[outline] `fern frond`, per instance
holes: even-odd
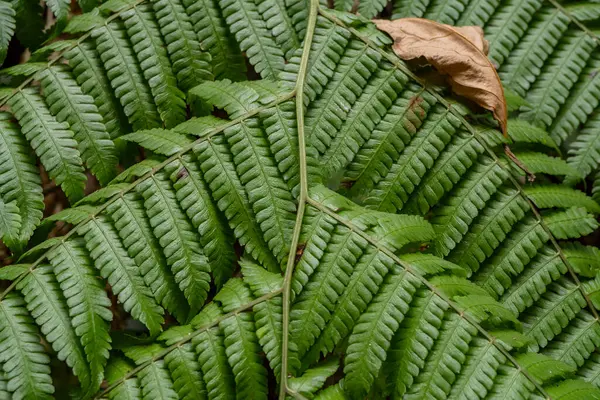
[[[65,68],[53,67],[44,70],[39,74],[45,99],[51,112],[59,122],[67,122],[73,133],[83,160],[102,185],[106,184],[116,176],[116,168],[117,160],[113,142],[111,141],[97,109],[91,97],[83,93],[73,78]]]
[[[145,284],[133,260],[129,258],[118,237],[114,227],[103,217],[93,219],[81,227],[81,233],[84,237],[88,251],[101,275],[106,279],[126,311],[146,325],[152,334],[160,331],[163,320],[161,307],[155,302],[150,290]]]
[[[599,226],[594,215],[588,214],[584,208],[572,207],[565,211],[555,212],[546,215],[544,219],[553,236],[558,239],[575,239],[589,234],[595,231]]]
[[[423,17],[424,14],[431,0],[397,0],[393,2],[393,10],[392,19],[396,19],[410,17],[412,16],[417,17]]]
[[[358,150],[369,138],[371,132],[385,115],[407,82],[409,77],[386,63],[383,63],[370,79],[366,88],[356,100],[351,111],[342,122],[339,133],[332,131],[326,132],[331,136],[331,140],[320,160],[325,169],[324,175],[329,176],[342,169],[353,159]]]
[[[585,66],[588,59],[593,52],[594,46],[593,40],[583,32],[577,32],[568,36],[561,43],[537,80],[526,96],[526,100],[533,105],[532,110],[523,113],[521,117],[545,126],[550,126],[560,109],[567,99],[571,89]],[[556,141],[562,141],[563,138],[552,135]]]
[[[429,396],[446,397],[450,391],[452,385],[460,371],[467,357],[470,342],[476,334],[476,330],[468,322],[456,315],[452,315],[445,319],[441,329],[439,338],[435,342],[434,347],[427,357],[425,366],[423,370],[417,377],[414,384],[410,388],[404,398],[426,398]]]
[[[363,44],[354,40],[349,43],[342,57],[336,65],[335,72],[320,96],[306,113],[306,125],[310,132],[309,141],[314,148],[322,155],[326,152],[334,138],[335,133],[340,129],[348,113],[366,85],[370,76],[377,68],[382,56]]]
[[[29,274],[16,286],[22,293],[28,310],[55,351],[59,359],[65,361],[68,366],[73,369],[73,373],[77,376],[85,393],[93,393],[101,381],[102,376],[91,376],[90,366],[87,362],[86,354],[71,322],[65,301],[55,277],[50,266],[39,266]],[[96,375],[100,372],[96,370]]]
[[[299,38],[294,28],[292,20],[288,14],[285,1],[280,0],[262,0],[257,3],[257,9],[265,23],[266,28],[271,31],[272,36],[275,38],[275,42],[279,45],[286,59],[300,47],[301,38]]]
[[[547,154],[535,152],[519,152],[514,153],[517,158],[526,166],[529,171],[535,174],[543,173],[544,174],[556,176],[567,176],[577,180],[583,176],[582,171],[581,170],[562,159],[557,157],[548,156]]]
[[[160,304],[180,322],[186,321],[189,313],[189,306],[183,294],[179,288],[167,264],[158,242],[153,233],[152,228],[143,208],[143,200],[132,192],[118,199],[108,207],[108,213],[125,248],[129,257],[134,260],[146,285],[151,291],[154,298]]]
[[[507,290],[500,299],[500,302],[516,314],[523,312],[528,307],[538,301],[541,295],[547,290],[547,286],[558,279],[567,272],[567,267],[556,252],[549,248],[542,248],[537,256],[528,264],[526,269]]]
[[[256,4],[247,0],[219,0],[219,4],[230,30],[235,37],[242,51],[245,52],[250,62],[263,79],[272,78],[276,78],[280,72],[284,70],[284,62],[283,51],[277,45],[274,38],[267,29],[265,22],[260,15]]]
[[[437,236],[433,243],[434,250],[437,255],[447,255],[463,238],[474,219],[484,207],[488,201],[507,177],[506,171],[495,161],[483,155],[474,167],[452,192],[447,203],[443,203],[435,212],[432,220]]]
[[[430,114],[413,139],[396,160],[388,165],[389,151],[398,146],[395,142],[390,150],[384,149],[383,168],[376,164],[374,170],[366,170],[362,177],[366,180],[364,188],[360,180],[355,183],[357,194],[374,187],[365,203],[370,208],[375,208],[381,211],[394,211],[401,210],[428,168],[432,166],[457,129],[459,122],[445,110],[437,108]],[[417,108],[424,100],[418,94],[411,102],[415,102]],[[397,123],[404,123],[400,119]],[[410,102],[408,108],[412,107]],[[392,140],[397,140],[392,136]]]
[[[255,332],[255,328],[252,313],[239,313],[225,319],[219,325],[223,331],[224,337],[225,350],[235,378],[237,393],[237,398],[244,399],[267,398],[267,373],[259,357],[260,347]],[[223,304],[223,311],[229,312],[248,302],[250,295],[249,291],[240,280],[234,280],[229,281],[215,298]]]
[[[170,156],[181,151],[186,147],[193,143],[191,139],[184,135],[166,129],[154,128],[156,129],[142,130],[125,135],[120,138],[122,140],[134,142],[139,144],[145,148],[161,155]]]
[[[71,240],[63,243],[49,254],[48,258],[66,301],[69,314],[90,366],[91,378],[91,387],[93,391],[97,391],[102,381],[104,369],[110,351],[109,323],[112,319],[110,308],[111,303],[104,291],[102,283],[95,275],[91,260],[87,254],[83,243],[79,240]]]
[[[499,74],[504,84],[516,91],[519,95],[524,96],[527,92],[531,84],[540,73],[552,50],[556,45],[568,26],[568,17],[558,9],[551,7],[546,9],[545,8],[536,13],[533,21],[524,36],[510,53],[510,57],[503,63]]]
[[[492,255],[493,251],[502,243],[515,224],[525,217],[529,207],[527,203],[517,190],[502,188],[498,192],[475,221],[469,232],[450,253],[448,258],[459,265],[466,265],[473,271],[477,271],[484,260]]]
[[[335,305],[342,293],[344,288],[348,285],[354,266],[363,253],[366,246],[365,240],[355,236],[351,231],[343,227],[338,226],[333,233],[331,240],[321,262],[315,267],[303,291],[297,297],[291,315],[290,330],[291,340],[298,346],[298,355],[303,356],[317,338],[320,331],[324,329],[326,323],[330,320]]]
[[[98,111],[102,116],[103,123],[112,140],[122,135],[126,130],[126,123],[118,102],[112,91],[110,83],[106,75],[99,55],[95,50],[92,44],[88,42],[83,42],[69,50],[64,55],[72,69],[72,72],[83,93],[87,94],[93,99]]]
[[[600,205],[581,191],[564,186],[556,185],[536,185],[525,188],[525,193],[538,207],[543,209],[548,208],[559,208],[582,207],[593,213],[600,213]]]
[[[77,200],[83,196],[84,184],[86,180],[83,170],[80,154],[77,148],[77,144],[73,138],[73,132],[69,130],[67,123],[59,123],[51,114],[43,100],[34,90],[30,88],[19,92],[12,97],[9,103],[12,111],[19,122],[22,131],[50,175],[62,188],[71,201]]]
[[[0,28],[0,63],[3,63],[6,57],[10,41],[14,34],[16,27],[15,15],[16,15],[14,8],[9,1],[2,1],[0,4],[0,20],[2,21],[0,25],[3,28]]]
[[[186,120],[186,110],[185,95],[177,86],[176,70],[174,71],[165,49],[166,45],[161,38],[159,31],[159,27],[155,21],[149,5],[141,4],[121,14],[133,50],[137,56],[141,70],[150,88],[152,95],[156,102],[156,106],[162,120],[168,129]]]
[[[3,112],[0,116],[0,198],[6,210],[12,204],[17,207],[18,216],[19,222],[18,226],[14,225],[12,230],[4,232],[0,237],[6,245],[16,252],[22,249],[26,241],[30,238],[41,219],[44,206],[40,179],[32,158],[28,153],[28,146],[15,124],[10,122],[10,116]],[[15,216],[8,216],[3,218],[15,220]]]
[[[25,306],[24,300],[17,293],[11,293],[0,302],[0,360],[8,388],[15,398],[51,399],[55,390],[50,375],[50,359],[45,352],[44,348],[40,341],[38,331]]]
[[[199,240],[191,224],[176,201],[176,196],[166,174],[158,174],[140,183],[138,191],[144,199],[144,206],[155,235],[163,250],[167,263],[170,267],[177,283],[184,294],[190,306],[190,311],[194,314],[201,309],[208,294],[210,282],[210,266],[199,245]]]
[[[127,379],[112,391],[108,393],[108,398],[112,400],[115,399],[141,399],[142,395],[138,379],[135,377]],[[106,376],[108,384],[112,384],[128,372],[133,369],[129,362],[121,358],[113,358],[106,368]]]
[[[462,177],[473,163],[477,156],[483,152],[483,148],[474,136],[470,135],[466,136],[459,132],[454,137],[452,141],[436,161],[432,169],[427,172],[420,185],[419,189],[414,196],[411,196],[403,210],[408,211],[413,211],[419,214],[424,214],[428,212],[430,208],[437,204],[446,192],[450,190]]]
[[[198,360],[206,386],[209,399],[235,399],[233,374],[229,365],[224,343],[223,334],[218,327],[213,327],[202,332],[193,338],[192,343],[198,356]],[[207,324],[221,315],[221,311],[213,302],[198,315],[198,324]]]
[[[208,0],[198,1],[184,0],[183,3],[190,18],[190,20],[197,34],[202,49],[206,50],[211,56],[211,61],[212,71],[215,79],[230,79],[236,81],[245,79],[245,67],[243,58],[236,42],[229,31],[220,11],[217,0]]]
[[[328,354],[350,333],[361,315],[366,309],[377,292],[393,263],[389,258],[377,251],[370,249],[358,259],[351,276],[348,284],[336,304],[330,320],[322,331],[314,346],[312,351]]]
[[[570,181],[576,181],[579,176],[587,176],[600,165],[598,161],[600,158],[600,139],[596,129],[600,126],[600,113],[594,113],[588,120],[583,128],[576,137],[569,147],[568,158],[569,165],[578,172],[573,174]]]
[[[562,251],[575,271],[580,275],[593,278],[600,267],[600,248],[589,246],[585,246],[577,242],[573,242],[571,243],[564,243],[562,246]]]
[[[164,39],[167,51],[171,60],[174,72],[180,87],[186,92],[193,87],[206,80],[212,80],[212,72],[210,66],[210,55],[202,51],[198,38],[194,33],[187,13],[179,0],[153,0],[152,3],[158,25]]]
[[[206,256],[218,289],[231,277],[233,272],[235,255],[231,246],[233,238],[225,219],[214,203],[209,194],[208,187],[204,181],[195,160],[189,156],[184,156],[179,160],[167,166],[167,173],[170,173],[177,200],[181,207],[186,213],[190,221],[199,234],[199,242],[203,252]]]
[[[393,270],[365,312],[360,317],[349,338],[349,343],[345,363],[344,371],[346,375],[346,389],[357,395],[368,392],[386,358],[385,354],[389,347],[393,336],[407,312],[413,295],[418,286],[418,281],[404,271],[400,272]]]
[[[500,297],[511,284],[514,277],[518,276],[537,253],[540,248],[549,240],[549,236],[537,220],[528,218],[516,227],[509,235],[507,241],[503,245],[477,274],[475,278],[477,283],[485,288],[491,293],[495,293]]]
[[[512,0],[506,2],[499,7],[485,27],[486,38],[490,43],[489,58],[501,66],[507,58],[514,47],[521,39],[525,32],[534,14],[540,7],[542,2],[538,0]]]
[[[173,381],[173,387],[178,396],[175,398],[187,400],[203,399],[207,396],[205,385],[200,372],[200,367],[196,359],[196,355],[191,344],[186,344],[179,347],[165,357],[164,361],[169,371]]]
[[[255,214],[258,223],[264,235],[264,239],[277,259],[281,262],[287,254],[289,244],[285,239],[291,234],[296,207],[292,200],[290,192],[277,169],[270,160],[270,152],[263,133],[256,120],[250,120],[242,124],[228,129],[224,132],[233,154],[233,160],[241,183],[244,187]],[[253,167],[260,163],[260,168]]]
[[[92,34],[96,44],[96,49],[103,63],[107,77],[112,87],[114,94],[121,104],[123,110],[134,130],[149,129],[161,126],[160,118],[148,87],[145,81],[133,50],[126,35],[122,25],[114,21],[104,27],[95,29]]]
[[[524,312],[523,320],[524,324],[524,333],[534,340],[534,344],[530,346],[536,350],[547,345],[555,335],[559,334],[579,312],[586,304],[585,300],[582,295],[578,287],[565,279],[560,279],[549,286],[547,290],[535,304]]]
[[[221,137],[216,137],[212,140],[203,142],[194,148],[194,153],[198,159],[199,165],[210,188],[211,193],[219,208],[225,215],[236,237],[254,259],[270,269],[278,270],[278,264],[266,244],[243,187],[237,174],[233,163],[232,156],[226,145],[225,139]]]
[[[559,150],[558,146],[552,137],[543,129],[530,123],[520,119],[509,119],[507,124],[509,137],[517,143],[538,143],[554,149]]]
[[[577,316],[562,333],[555,338],[543,351],[543,353],[557,360],[572,366],[581,366],[594,350],[600,343],[600,326],[595,318],[588,312],[582,311]]]
[[[564,141],[578,126],[586,121],[588,117],[599,104],[598,96],[600,93],[600,76],[594,72],[600,67],[600,58],[593,52],[588,63],[580,75],[579,79],[570,92],[563,106],[558,113],[549,130],[553,138],[558,141]]]
[[[289,381],[290,389],[304,396],[310,396],[310,397],[322,387],[326,380],[336,372],[339,367],[338,360],[333,359],[333,360],[322,363],[315,367],[307,370],[300,377],[292,378]]]

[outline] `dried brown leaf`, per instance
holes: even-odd
[[[388,33],[394,40],[393,50],[401,58],[407,61],[424,58],[440,73],[447,76],[454,92],[471,100],[486,109],[492,111],[495,119],[499,122],[502,132],[506,135],[507,109],[503,88],[499,77],[493,65],[486,56],[488,47],[487,42],[483,37],[483,31],[478,27],[455,27],[420,18],[405,18],[392,21],[386,20],[373,20],[378,28]]]

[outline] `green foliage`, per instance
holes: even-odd
[[[112,0],[69,26],[79,38],[38,52],[68,62],[27,64],[7,71],[15,82],[39,78],[40,86],[26,84],[3,96],[9,107],[0,122],[0,234],[20,261],[1,268],[0,319],[0,398],[50,398],[55,391],[50,368],[63,361],[72,374],[73,396],[80,398],[267,399],[279,388],[281,398],[599,398],[597,349],[600,345],[598,250],[573,241],[595,232],[600,205],[571,184],[594,169],[593,111],[565,111],[566,106],[593,97],[594,89],[579,82],[592,59],[592,41],[558,9],[537,1],[394,1],[393,14],[427,16],[448,23],[481,23],[492,40],[491,54],[508,86],[525,98],[520,114],[509,123],[510,144],[538,181],[525,183],[522,171],[504,155],[505,138],[440,88],[426,87],[389,50],[390,41],[362,17],[331,11],[316,3],[236,0],[204,1],[157,0],[150,3]],[[30,146],[43,167],[76,205],[45,219],[44,229],[56,222],[73,225],[65,236],[28,242],[41,218],[42,200],[40,182]],[[567,163],[549,154],[567,143],[553,126],[560,117],[572,124],[589,126]],[[148,157],[114,177],[118,163],[132,162],[122,143],[143,146]],[[383,11],[384,3],[364,1],[357,4],[358,13],[370,17]],[[104,187],[84,198],[86,167]],[[247,81],[243,55],[262,80]],[[577,11],[586,21],[594,16],[592,7]],[[333,2],[336,9],[352,11],[353,3]],[[64,385],[54,379],[58,398]]]

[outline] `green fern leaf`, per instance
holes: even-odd
[[[110,351],[109,323],[112,319],[112,314],[110,310],[110,301],[106,295],[101,281],[96,277],[91,261],[86,253],[84,245],[80,240],[71,240],[63,243],[49,254],[48,258],[53,268],[56,278],[65,297],[69,315],[73,322],[76,333],[80,340],[90,366],[92,391],[98,390],[103,378],[104,368]]]
[[[325,324],[331,319],[331,315],[343,289],[348,285],[352,272],[366,245],[364,239],[357,237],[348,229],[338,226],[333,234],[328,250],[321,261],[316,267],[304,289],[301,294],[297,296],[291,315],[290,329],[291,339],[297,346],[299,355],[303,356],[317,338],[320,331],[325,328]]]
[[[248,253],[262,265],[274,270],[279,269],[277,263],[264,240],[249,203],[248,199],[237,174],[232,160],[232,156],[222,137],[216,137],[212,140],[203,142],[193,149],[198,160],[199,165],[210,188],[218,207],[225,215],[236,237],[245,248]]]
[[[207,394],[201,374],[199,365],[196,360],[196,356],[190,343],[177,348],[176,350],[168,354],[165,358],[165,363],[173,380],[174,389],[178,396],[177,399],[194,400],[205,399]]]
[[[99,54],[105,68],[107,77],[117,98],[121,104],[122,108],[134,130],[148,129],[160,127],[160,118],[148,87],[145,82],[140,68],[122,25],[114,22],[96,29],[91,33],[96,43],[96,49]]]
[[[593,215],[587,213],[585,209],[581,208],[573,207],[565,211],[552,213],[545,216],[545,221],[553,236],[558,239],[573,239],[585,236],[595,231],[599,227],[598,223]]]
[[[256,71],[263,79],[274,78],[284,69],[284,61],[283,52],[277,45],[273,36],[269,34],[266,24],[260,15],[256,4],[247,0],[219,0],[219,4],[231,32],[235,37],[240,46],[240,49],[245,52],[250,62],[254,67]]]
[[[448,307],[447,303],[433,293],[425,290],[418,290],[414,296],[408,313],[393,337],[388,355],[387,369],[385,363],[383,371],[389,371],[391,384],[393,387],[392,398],[402,398],[413,384],[415,379],[425,366],[425,361],[439,334],[445,311]]]
[[[567,267],[556,252],[550,248],[546,247],[541,249],[538,255],[529,263],[525,272],[517,278],[517,279],[500,298],[500,302],[516,314],[523,312],[528,307],[538,301],[541,295],[547,290],[546,287],[567,272]]]
[[[176,71],[174,71],[165,49],[165,44],[161,38],[158,25],[155,21],[149,5],[141,4],[121,14],[127,34],[131,41],[132,48],[136,55],[145,78],[150,88],[152,95],[156,102],[156,106],[162,120],[167,128],[172,128],[186,119],[186,112],[185,95],[177,86]]]
[[[451,315],[445,319],[439,334],[439,338],[436,340],[433,348],[426,360],[425,366],[422,373],[418,375],[415,381],[404,398],[411,399],[423,399],[434,396],[439,397],[446,397],[450,391],[453,384],[461,370],[463,365],[466,360],[470,342],[476,334],[476,329],[465,320],[456,315]]]
[[[507,173],[492,159],[483,156],[473,170],[469,171],[468,175],[463,179],[461,184],[452,191],[447,204],[442,203],[441,207],[436,210],[432,223],[438,237],[433,241],[434,252],[438,255],[447,255],[463,238],[474,219],[484,207],[488,201],[507,177]]]
[[[174,162],[167,166],[167,173],[170,173],[178,202],[186,213],[190,221],[199,234],[199,242],[206,256],[218,289],[232,276],[235,256],[231,245],[233,238],[226,221],[210,197],[207,185],[204,181],[194,159],[189,156],[183,156],[178,162]]]
[[[126,399],[129,400],[141,400],[142,395],[138,379],[135,377],[127,379],[120,385],[108,393],[108,398],[112,400]],[[108,384],[113,384],[120,379],[131,370],[133,369],[129,362],[121,358],[112,358],[106,369],[106,376]]]
[[[396,0],[393,4],[394,8],[393,9],[392,19],[396,19],[410,17],[423,17],[424,14],[431,0]]]
[[[545,347],[552,339],[556,335],[561,332],[585,305],[586,303],[578,287],[572,284],[565,279],[561,279],[551,284],[547,290],[535,304],[525,312],[523,319],[524,323],[524,333],[535,341],[534,348]]]
[[[385,354],[389,348],[393,335],[398,329],[408,310],[411,299],[418,285],[415,279],[403,271],[393,271],[387,278],[385,282],[364,314],[361,315],[349,338],[349,344],[346,357],[344,370],[347,380],[345,381],[346,391],[356,397],[369,391],[386,357]]]
[[[290,379],[289,381],[290,389],[299,394],[310,397],[322,387],[326,380],[338,370],[339,366],[338,360],[334,359],[320,364],[304,372],[302,376]]]
[[[585,246],[577,242],[571,243],[563,243],[562,248],[563,252],[569,263],[572,267],[579,275],[587,277],[594,277],[600,266],[600,251],[598,248],[590,246]]]
[[[163,320],[161,307],[156,304],[149,288],[145,286],[142,278],[133,260],[129,258],[125,250],[122,246],[115,230],[105,218],[95,218],[81,227],[81,232],[84,236],[86,247],[95,263],[96,267],[111,286],[119,301],[127,311],[131,313],[133,317],[144,323],[153,334],[160,331]]]
[[[600,213],[600,205],[590,198],[583,192],[563,186],[553,185],[554,186],[544,185],[537,185],[525,188],[526,195],[540,208],[557,208],[582,207],[593,213]]]
[[[565,140],[577,129],[579,125],[585,123],[590,115],[600,102],[598,96],[600,93],[600,77],[596,72],[600,66],[600,58],[592,51],[590,59],[580,75],[579,79],[570,91],[563,105],[552,122],[552,126],[549,127],[549,131],[554,140],[561,142]]]
[[[103,66],[99,56],[91,43],[84,42],[72,48],[64,54],[72,69],[72,72],[83,93],[87,94],[92,98],[100,114],[111,139],[114,139],[122,135],[127,129],[118,100],[115,97],[112,91],[110,82],[105,74]]]
[[[186,321],[189,313],[189,306],[170,271],[158,242],[152,233],[152,229],[144,211],[142,200],[134,194],[128,194],[112,203],[108,208],[108,212],[120,237],[129,257],[134,260],[147,287],[149,287],[155,299],[180,322]]]
[[[538,0],[513,0],[501,5],[496,11],[486,26],[485,30],[486,38],[490,43],[489,54],[489,58],[501,66],[509,55],[511,51],[524,34],[534,14],[540,7],[542,2]]]
[[[527,92],[531,84],[540,73],[545,62],[563,34],[567,30],[568,22],[568,17],[558,9],[553,8],[543,9],[537,13],[529,28],[524,36],[510,53],[510,57],[503,64],[499,73],[501,79],[504,84],[516,91],[519,95],[524,96]]]
[[[270,152],[264,136],[264,132],[259,128],[257,121],[251,120],[246,123],[228,129],[224,132],[233,154],[233,160],[241,182],[245,189],[265,239],[271,250],[280,262],[287,256],[289,242],[285,240],[291,233],[296,208],[288,189],[281,176],[273,163],[268,162]],[[259,161],[261,168],[253,168]]]
[[[31,145],[50,175],[62,188],[71,201],[77,200],[83,196],[84,184],[86,180],[83,170],[81,158],[77,148],[77,144],[73,138],[73,132],[69,130],[67,123],[59,123],[50,113],[47,107],[34,89],[29,88],[17,93],[11,99],[9,104],[21,127],[23,133]]]
[[[581,31],[566,35],[566,40],[562,41],[539,77],[525,99],[532,105],[531,110],[523,113],[522,117],[544,126],[550,126],[568,97],[571,89],[585,66],[587,60],[593,52],[594,46],[593,40]],[[564,137],[556,136],[551,130],[553,139],[559,142],[563,141]]]
[[[51,399],[54,389],[50,375],[50,359],[45,352],[44,348],[40,342],[39,334],[33,320],[27,311],[24,300],[17,294],[13,293],[4,298],[0,303],[0,360],[8,387],[15,398]]]
[[[519,224],[510,234],[506,241],[503,245],[477,274],[475,279],[478,284],[486,288],[490,293],[494,293],[500,296],[511,286],[514,277],[518,276],[539,250],[549,239],[548,233],[543,228],[538,221],[531,219],[526,219],[523,223]]]
[[[225,350],[234,375],[237,389],[236,398],[241,399],[267,399],[267,373],[259,357],[260,349],[252,314],[246,313],[238,313],[220,322],[219,326],[223,330]],[[215,298],[223,304],[223,311],[232,312],[241,305],[247,303],[250,297],[249,290],[238,280],[230,280]]]
[[[190,18],[190,20],[197,34],[202,49],[208,51],[211,56],[211,65],[213,70],[213,74],[216,79],[230,79],[235,81],[244,80],[245,76],[245,64],[238,46],[228,29],[222,16],[218,4],[217,0],[204,0],[200,1],[184,0],[183,3]]]
[[[526,201],[517,190],[502,188],[498,192],[476,220],[469,232],[450,253],[448,258],[457,264],[467,266],[473,271],[477,271],[483,261],[490,257],[495,249],[500,246],[515,224],[524,218],[529,207]]]
[[[600,343],[599,335],[600,333],[600,326],[595,318],[587,312],[582,311],[559,336],[556,337],[542,352],[556,360],[561,361],[569,365],[580,367]]]
[[[210,400],[219,399],[228,400],[235,399],[234,384],[233,374],[229,365],[224,343],[223,335],[219,328],[210,328],[205,330],[193,338],[192,343],[198,356],[198,362],[201,367],[202,373]],[[222,312],[214,303],[211,303],[198,315],[199,319],[194,319],[199,326],[206,325],[220,316]]]
[[[167,263],[170,267],[177,283],[184,294],[190,306],[190,310],[194,314],[201,309],[207,296],[210,282],[210,267],[207,260],[200,247],[198,237],[195,233],[191,224],[177,203],[175,193],[172,188],[166,174],[157,174],[141,183],[138,190],[144,199],[144,207],[148,216],[149,222],[163,250]]]
[[[96,385],[100,382],[101,374],[101,370],[94,371],[100,376],[92,377],[84,350],[72,324],[65,300],[50,266],[39,266],[27,275],[16,287],[22,292],[28,310],[56,352],[59,359],[64,360],[78,378],[85,393],[92,393],[97,389]]]
[[[188,137],[170,130],[155,128],[156,129],[142,130],[125,135],[120,138],[122,140],[134,142],[139,144],[145,148],[161,155],[170,156],[180,152],[186,147],[190,146],[193,142]]]
[[[7,53],[9,45],[9,43],[13,36],[16,28],[15,11],[13,7],[10,2],[6,1],[2,1],[0,4],[0,20],[2,21],[1,25],[2,27],[0,30],[0,64],[3,63]]]
[[[66,69],[58,67],[45,69],[40,75],[43,93],[50,111],[59,122],[66,122],[72,130],[83,160],[102,185],[106,184],[116,176],[115,166],[117,162],[114,145],[110,140],[102,119],[91,97],[83,94],[78,85]]]
[[[1,113],[0,119],[0,198],[6,205],[14,202],[17,207],[20,221],[19,228],[16,232],[9,235],[4,234],[2,241],[15,251],[20,250],[33,233],[40,221],[44,207],[41,189],[41,181],[37,170],[34,166],[34,161],[28,153],[28,145],[20,134],[16,125],[10,122],[8,113]],[[8,239],[13,236],[13,240]]]
[[[556,176],[569,176],[577,180],[582,177],[581,170],[561,159],[556,157],[552,157],[542,153],[532,152],[515,152],[514,154],[527,168],[531,172],[535,174],[541,173]]]
[[[19,245],[19,232],[21,229],[21,217],[19,213],[19,209],[15,201],[6,204],[0,197],[0,238],[8,247],[15,248]]]
[[[183,6],[179,0],[153,0],[152,2],[158,25],[163,36],[173,67],[174,72],[180,87],[186,92],[193,87],[206,80],[212,80],[212,72],[210,66],[210,54],[202,52],[200,44],[196,35],[194,35],[190,20]]]

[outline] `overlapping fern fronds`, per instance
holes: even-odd
[[[593,1],[515,0],[516,1],[483,0],[463,1],[393,0],[390,5],[392,19],[406,17],[422,17],[453,25],[478,25],[484,29],[486,39],[490,41],[490,58],[496,64],[503,84],[524,99],[518,113],[518,118],[546,130],[557,144],[562,146],[569,165],[578,172],[570,171],[567,183],[572,185],[596,172],[599,168],[600,96],[600,60],[597,55],[600,44],[600,32],[597,28],[600,17],[600,6]],[[362,0],[354,10],[365,17],[371,18],[380,13],[387,15],[385,7],[388,2],[377,0]],[[333,2],[337,10],[351,11],[354,2]]]
[[[584,193],[566,185],[574,169],[530,144],[556,145],[543,130],[519,132],[520,122],[512,122],[515,151],[538,176],[536,183],[522,183],[522,172],[503,155],[504,138],[493,128],[469,122],[469,109],[444,97],[444,91],[421,86],[407,67],[388,50],[390,40],[362,18],[310,3],[310,13],[280,14],[274,9],[296,10],[277,1],[256,3],[245,0],[184,4],[171,0],[127,5],[113,0],[102,7],[117,13],[106,21],[97,14],[85,14],[70,27],[94,29],[67,47],[71,67],[33,65],[32,70],[44,90],[18,89],[8,100],[22,130],[6,114],[2,125],[8,155],[20,174],[2,186],[2,226],[18,233],[26,220],[32,233],[42,215],[22,198],[42,195],[25,148],[55,146],[44,167],[75,194],[84,165],[62,154],[79,154],[94,173],[84,150],[102,151],[115,139],[141,144],[150,157],[124,171],[108,185],[45,221],[61,221],[74,226],[65,236],[49,239],[26,251],[16,264],[0,268],[0,278],[8,283],[0,296],[0,394],[15,398],[58,398],[59,384],[51,379],[50,356],[64,362],[79,384],[71,394],[79,398],[266,399],[278,389],[280,398],[599,398],[596,349],[600,344],[598,307],[600,252],[574,241],[595,231],[600,206]],[[105,284],[123,309],[144,326],[144,334],[120,336],[110,329],[111,303]],[[242,60],[237,45],[264,80],[236,82],[244,73],[231,60]],[[187,116],[184,97],[198,116],[181,123]],[[22,245],[28,239],[4,234]],[[447,15],[439,4],[436,13]]]

